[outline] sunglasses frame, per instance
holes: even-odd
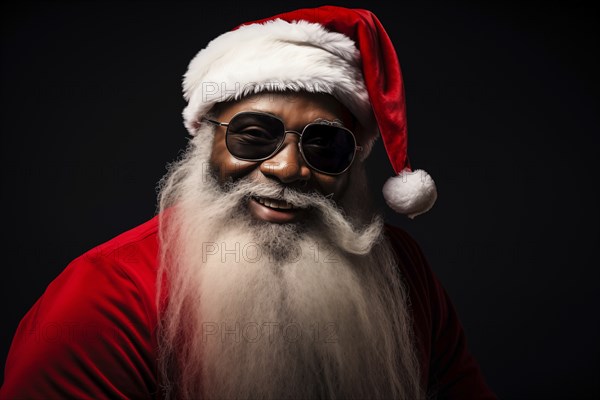
[[[356,137],[352,131],[345,127],[326,121],[312,122],[304,126],[301,132],[290,130],[286,130],[284,121],[278,117],[268,113],[253,111],[241,111],[232,116],[229,122],[223,122],[211,119],[203,116],[202,120],[218,126],[226,127],[226,133],[225,144],[230,154],[237,159],[244,161],[255,162],[262,162],[272,157],[279,152],[283,145],[286,137],[289,132],[299,136],[298,147],[304,161],[311,169],[320,173],[333,176],[341,175],[347,171],[352,165],[356,157],[357,151],[362,151],[363,147],[357,145]],[[263,115],[280,121],[284,131],[281,139],[275,150],[265,157],[251,159],[239,157],[232,153],[229,147],[227,138],[229,134],[229,126],[235,118],[245,114],[258,115]],[[302,147],[302,141],[303,135],[307,128],[314,125],[326,125],[341,129],[349,133],[353,139],[354,145],[354,150],[352,154],[352,158],[346,168],[339,172],[327,172],[315,167],[307,160]]]

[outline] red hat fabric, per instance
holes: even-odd
[[[390,208],[411,218],[429,210],[437,198],[435,185],[429,174],[422,170],[412,171],[407,154],[407,128],[404,86],[399,62],[394,46],[378,18],[371,11],[331,6],[301,9],[242,24],[231,31],[216,38],[192,60],[184,79],[184,92],[188,105],[184,111],[186,125],[192,134],[196,132],[198,121],[216,102],[238,98],[248,94],[268,90],[305,90],[332,94],[353,113],[369,133],[369,143],[365,143],[368,153],[375,138],[381,135],[388,157],[397,176],[388,180],[383,189],[384,197]]]
[[[393,168],[397,174],[408,166],[407,153],[407,145],[406,112],[403,80],[396,52],[387,33],[378,19],[372,12],[362,9],[350,9],[333,6],[325,6],[317,8],[302,9],[277,15],[273,17],[256,21],[253,23],[262,23],[275,19],[282,19],[288,22],[302,20],[319,24],[329,31],[341,33],[353,40],[361,55],[361,67],[363,77],[369,97],[385,147],[394,151],[387,152]]]

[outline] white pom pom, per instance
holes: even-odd
[[[383,187],[383,196],[388,205],[395,211],[402,214],[406,214],[411,219],[420,214],[427,212],[434,204],[437,198],[437,191],[434,181],[428,173],[422,170],[408,171],[410,170],[404,170],[396,176],[389,178]]]

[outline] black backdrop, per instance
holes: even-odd
[[[414,167],[427,169],[437,182],[440,197],[434,209],[412,221],[386,210],[388,220],[405,228],[421,243],[434,269],[455,301],[473,349],[492,387],[504,399],[551,399],[598,398],[600,392],[599,303],[597,250],[599,245],[597,195],[598,112],[597,14],[582,2],[550,2],[474,5],[464,2],[424,2],[389,5],[348,1],[345,6],[369,8],[379,16],[396,46],[405,77],[409,128],[409,154]],[[175,159],[188,140],[180,117],[184,105],[179,84],[190,58],[212,38],[242,22],[317,3],[288,1],[259,4],[220,1],[211,3],[77,2],[2,3],[2,169],[2,314],[0,360],[4,359],[18,321],[67,263],[82,252],[150,218],[155,211],[156,185],[167,163]],[[370,162],[376,197],[381,204],[379,188],[392,172],[379,146]]]

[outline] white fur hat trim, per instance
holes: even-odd
[[[367,131],[370,143],[364,143],[368,148],[379,133],[362,75],[360,63],[360,53],[353,40],[340,33],[328,31],[319,24],[302,21],[289,22],[279,19],[259,24],[246,25],[218,36],[194,57],[190,63],[183,82],[184,96],[188,103],[183,112],[185,126],[192,135],[196,134],[200,119],[217,103],[241,98],[247,95],[264,91],[305,91],[331,94],[349,109]]]

